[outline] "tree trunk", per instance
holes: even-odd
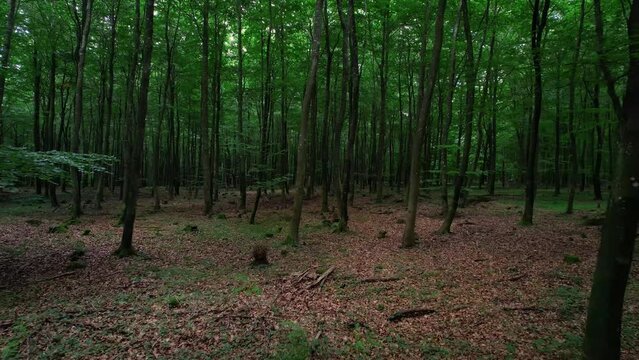
[[[307,140],[307,130],[310,113],[310,105],[316,80],[320,54],[320,40],[322,29],[322,13],[324,0],[316,0],[313,22],[313,27],[311,51],[311,62],[303,100],[297,154],[297,164],[295,180],[296,184],[295,191],[293,212],[287,242],[295,246],[299,243],[299,230],[304,194],[304,182],[306,178],[306,157],[308,145]]]
[[[129,168],[126,174],[126,183],[125,206],[123,218],[123,223],[124,227],[120,246],[115,252],[116,255],[122,257],[134,255],[135,251],[132,244],[134,226],[136,215],[136,208],[139,190],[138,183],[142,162],[142,154],[144,146],[145,125],[148,107],[148,98],[153,41],[154,0],[147,0],[145,8],[144,45],[142,51],[140,82],[140,87],[136,114],[135,119],[132,115],[128,120],[132,123],[130,129],[134,132],[132,135],[133,142],[129,142],[128,145],[130,156],[128,164]],[[137,24],[134,37],[136,42],[135,49],[137,51],[140,46],[140,33],[139,26]],[[139,4],[140,0],[136,0],[136,7],[137,19],[139,19]]]
[[[449,133],[453,118],[453,102],[457,79],[456,74],[456,48],[459,25],[461,20],[461,5],[457,13],[452,35],[450,55],[448,70],[448,86],[446,96],[446,120],[441,133],[440,143],[441,147],[440,158],[440,165],[441,203],[442,215],[446,216],[448,209],[448,143]]]
[[[238,87],[237,92],[238,114],[237,128],[238,134],[237,148],[238,156],[239,186],[240,193],[239,210],[244,212],[246,209],[246,167],[245,146],[247,146],[243,130],[244,93],[243,66],[243,45],[242,41],[243,37],[242,16],[243,9],[242,0],[237,0],[238,32],[237,36],[238,42]]]
[[[33,99],[34,103],[33,120],[33,126],[34,148],[35,151],[42,151],[42,143],[40,125],[41,96],[41,84],[42,80],[41,69],[41,64],[38,57],[38,53],[36,48],[33,55],[34,73],[34,88]],[[40,195],[42,192],[42,183],[38,178],[36,181],[36,194]]]
[[[570,161],[571,167],[570,180],[570,184],[566,214],[572,214],[573,212],[575,195],[578,178],[578,161],[576,136],[574,128],[575,99],[576,75],[580,54],[581,42],[585,13],[585,0],[582,0],[580,8],[580,17],[577,36],[576,39],[576,43],[569,75],[569,93],[568,126],[570,145]]]
[[[340,199],[340,213],[338,227],[338,231],[343,232],[348,229],[348,197],[351,186],[352,170],[352,161],[357,133],[357,128],[359,116],[359,86],[360,88],[358,47],[355,16],[354,11],[354,0],[349,0],[348,11],[348,32],[350,61],[349,80],[349,127],[346,153],[344,157],[343,169],[344,177]]]
[[[209,133],[209,37],[209,14],[210,0],[204,0],[202,13],[203,17],[202,28],[202,48],[200,94],[200,136],[202,144],[201,149],[201,161],[203,180],[204,215],[210,215],[212,208],[211,175],[210,146]]]
[[[420,155],[423,143],[427,117],[430,110],[433,92],[437,77],[440,59],[443,37],[443,32],[444,18],[446,6],[446,0],[439,0],[435,28],[435,36],[428,77],[428,83],[424,93],[424,98],[421,103],[418,126],[413,140],[411,156],[409,185],[408,196],[408,209],[406,223],[402,239],[402,247],[408,248],[414,246],[416,242],[415,226],[419,196],[420,178]]]
[[[4,40],[1,52],[2,58],[0,66],[1,66],[0,73],[0,145],[4,144],[4,125],[3,106],[6,78],[6,74],[9,64],[11,46],[11,42],[15,26],[15,20],[17,9],[17,0],[7,0],[9,9],[7,15],[7,23]]]
[[[620,359],[621,324],[625,291],[631,267],[639,218],[639,44],[636,40],[639,36],[639,0],[633,0],[628,21],[629,52],[630,56],[626,91],[622,106],[615,90],[615,82],[609,70],[603,42],[603,24],[600,0],[594,0],[595,13],[596,45],[600,68],[607,85],[608,91],[619,123],[620,141],[618,148],[617,171],[603,229],[588,308],[588,313],[584,343],[584,351],[586,359]]]
[[[86,56],[86,50],[89,39],[89,33],[91,22],[93,0],[85,0],[83,3],[82,13],[81,32],[79,37],[76,52],[77,59],[76,70],[76,90],[74,104],[74,120],[71,144],[71,152],[79,153],[80,137],[80,131],[83,120],[83,106],[84,102],[83,98],[84,90],[84,72]],[[77,168],[71,168],[71,176],[73,184],[73,198],[72,217],[77,218],[82,214],[81,193],[81,174]]]
[[[389,3],[387,3],[384,9],[384,15],[382,27],[382,40],[381,61],[379,66],[380,76],[380,98],[379,131],[379,140],[376,159],[376,168],[377,172],[376,177],[376,200],[378,203],[383,201],[384,177],[384,171],[386,148],[386,124],[387,102],[388,74],[388,63],[390,30],[389,21]]]
[[[541,43],[550,5],[550,0],[544,0],[543,9],[541,7],[540,0],[535,0],[533,9],[531,35],[531,44],[532,58],[534,73],[534,103],[528,138],[528,147],[526,163],[526,177],[525,206],[521,222],[525,225],[531,225],[533,221],[534,203],[536,195],[537,181],[536,179],[537,167],[539,135],[539,127],[541,116],[542,98],[543,94],[542,83],[541,50]]]
[[[476,75],[477,69],[474,63],[472,36],[470,25],[468,5],[466,0],[461,1],[464,30],[466,42],[465,60],[466,64],[465,74],[466,78],[466,97],[463,153],[459,165],[459,172],[456,177],[452,201],[440,230],[444,234],[450,233],[450,228],[456,214],[462,189],[465,182],[466,174],[468,168],[471,148],[472,128],[473,122],[475,89]]]
[[[600,89],[599,84],[595,84],[593,94],[593,100],[594,116],[596,128],[596,137],[595,160],[593,171],[593,178],[594,200],[598,201],[602,201],[601,177],[602,158],[603,148],[603,129],[600,120]]]

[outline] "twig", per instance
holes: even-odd
[[[63,277],[69,276],[75,274],[75,271],[69,271],[58,275],[34,281],[34,283],[37,283],[44,282],[56,279]]]
[[[434,313],[437,311],[430,309],[409,309],[405,310],[399,311],[390,316],[388,320],[392,322],[397,322],[403,320],[401,319],[419,317],[429,315]]]
[[[503,310],[506,311],[517,311],[528,312],[526,311],[535,312],[542,312],[546,310],[543,308],[538,307],[534,306],[529,306],[527,307],[504,307]]]
[[[403,279],[399,277],[389,277],[387,278],[369,278],[363,279],[359,282],[364,283],[371,283],[384,282],[388,282],[399,281]]]

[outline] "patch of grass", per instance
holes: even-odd
[[[567,282],[573,285],[578,286],[582,286],[583,282],[582,278],[576,275],[566,273],[558,269],[557,269],[548,273],[548,275],[552,277],[562,281],[563,282]]]
[[[151,273],[154,277],[164,281],[166,286],[171,287],[183,287],[208,278],[211,276],[211,273],[199,268],[200,267],[189,266],[191,267],[168,267],[164,268],[150,267],[145,270],[152,272]]]
[[[533,341],[533,346],[535,350],[543,354],[550,355],[554,358],[565,359],[579,359],[581,357],[582,336],[570,333],[565,333],[560,339],[548,337],[539,338]]]
[[[506,348],[507,354],[505,359],[509,360],[513,360],[516,359],[517,351],[517,346],[516,344],[511,342],[507,342],[506,344]]]
[[[433,360],[450,358],[452,352],[448,348],[442,347],[430,341],[426,340],[421,342],[419,346],[420,346],[420,351],[423,359]]]
[[[543,302],[552,307],[556,308],[559,314],[563,319],[568,320],[574,319],[579,313],[583,312],[585,304],[585,294],[580,288],[571,286],[561,286],[554,289],[552,292]]]
[[[414,304],[420,303],[435,298],[439,295],[439,291],[430,289],[425,287],[421,287],[418,289],[414,287],[406,287],[399,291],[397,295],[402,298],[412,300]]]
[[[86,268],[87,264],[84,260],[80,259],[74,261],[72,261],[67,265],[66,269],[69,270],[76,270]]]
[[[29,336],[29,332],[26,326],[21,323],[17,323],[12,326],[11,331],[12,335],[7,342],[5,346],[2,350],[2,359],[15,359],[19,358],[20,348],[25,339]]]
[[[375,354],[375,350],[382,347],[382,343],[376,334],[369,330],[364,329],[363,332],[357,330],[361,330],[360,329],[359,325],[356,325],[354,331],[355,342],[350,346],[349,352],[358,354],[368,358]]]
[[[182,303],[183,299],[181,296],[175,295],[170,295],[165,298],[165,302],[169,309],[174,309],[179,307]]]
[[[231,292],[236,295],[242,294],[253,295],[258,296],[262,294],[262,290],[255,282],[251,281],[247,274],[241,274],[236,275],[237,285],[232,288]]]
[[[287,333],[286,340],[279,345],[273,359],[284,360],[305,360],[310,358],[312,349],[311,342],[309,342],[307,333],[302,327],[295,323],[291,322],[287,322],[282,326]]]
[[[20,244],[20,245],[13,247],[15,246],[3,246],[0,248],[0,252],[6,253],[9,257],[15,258],[19,258],[25,255],[28,249],[28,247],[24,244]]]
[[[573,255],[568,254],[564,256],[564,261],[565,263],[570,265],[580,263],[581,261],[580,257]]]

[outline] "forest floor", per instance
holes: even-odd
[[[236,211],[235,193],[223,193],[212,218],[203,217],[201,200],[176,199],[163,205],[161,212],[152,213],[152,200],[147,191],[140,202],[134,242],[141,255],[123,260],[110,255],[119,243],[121,231],[117,218],[122,206],[115,200],[108,200],[100,211],[86,204],[85,215],[76,223],[69,222],[66,208],[53,212],[44,198],[24,192],[0,203],[0,346],[3,358],[184,358],[303,359],[308,358],[485,359],[578,358],[585,317],[586,304],[599,238],[599,227],[586,225],[586,220],[599,218],[603,212],[587,193],[580,194],[575,215],[561,215],[565,200],[541,190],[533,226],[520,227],[521,190],[512,190],[460,210],[451,235],[435,235],[441,221],[436,193],[423,198],[417,222],[418,246],[411,249],[399,249],[405,213],[401,195],[388,196],[383,204],[377,204],[364,192],[358,192],[351,213],[349,233],[334,234],[330,216],[320,213],[319,197],[305,202],[300,247],[283,246],[292,204],[278,196],[264,199],[254,226]],[[628,290],[623,331],[624,359],[639,359],[639,275],[635,267]],[[257,242],[268,243],[270,266],[251,266],[251,249]],[[388,318],[398,311],[417,308],[433,310],[425,315],[394,322]],[[315,278],[333,266],[335,270],[320,287],[308,288]]]

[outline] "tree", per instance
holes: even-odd
[[[536,197],[537,181],[536,179],[537,171],[539,136],[539,127],[541,116],[543,91],[542,86],[541,44],[543,37],[544,31],[547,21],[550,4],[550,0],[540,0],[535,0],[533,6],[531,36],[531,43],[532,61],[534,73],[534,96],[532,114],[529,128],[528,143],[526,155],[525,205],[521,223],[525,225],[531,225],[533,221],[534,202]]]
[[[205,0],[202,6],[203,7],[202,14],[203,18],[202,27],[202,49],[200,95],[200,127],[201,149],[201,161],[203,179],[204,215],[210,215],[212,208],[212,195],[211,188],[212,182],[210,153],[209,126],[209,32],[209,10],[210,4],[209,0]]]
[[[472,35],[470,27],[469,13],[467,0],[462,0],[461,3],[464,31],[466,43],[465,58],[466,96],[463,153],[459,168],[459,172],[455,180],[455,184],[452,201],[444,220],[440,229],[440,233],[450,233],[450,228],[456,214],[468,167],[471,148],[472,130],[474,111],[475,85],[476,79],[476,67],[474,61]]]
[[[425,90],[419,114],[419,120],[416,133],[413,137],[413,141],[411,153],[410,173],[408,195],[408,208],[406,222],[402,239],[402,247],[408,248],[414,246],[416,242],[415,226],[420,183],[420,160],[421,150],[423,146],[424,134],[426,130],[427,116],[431,105],[434,89],[437,79],[439,63],[441,58],[441,52],[443,37],[444,18],[446,6],[446,0],[439,0],[435,25],[435,35],[433,48],[430,65],[428,72],[428,83]]]
[[[349,0],[348,7],[348,42],[350,58],[349,81],[349,95],[348,99],[349,105],[349,126],[346,152],[344,156],[343,167],[343,181],[339,201],[340,205],[339,207],[340,213],[338,227],[339,232],[345,232],[348,228],[348,197],[351,185],[352,171],[352,161],[357,132],[357,128],[359,116],[359,99],[360,85],[358,45],[356,27],[354,4],[353,0]],[[341,8],[341,0],[338,4]]]
[[[132,136],[133,142],[129,142],[127,148],[129,162],[125,180],[126,184],[125,205],[123,217],[123,232],[120,246],[115,252],[116,256],[124,257],[134,255],[135,251],[133,247],[133,233],[136,215],[136,209],[139,190],[139,180],[144,143],[145,127],[148,108],[148,97],[151,68],[151,61],[153,45],[154,0],[147,0],[145,7],[144,45],[142,51],[140,79],[140,86],[135,117],[131,115],[129,129],[133,132]],[[140,17],[140,0],[136,0],[136,12],[137,24],[134,36],[136,40],[135,49],[139,49],[140,37],[139,21]]]
[[[9,65],[12,36],[14,32],[17,7],[17,0],[7,0],[9,10],[7,14],[7,22],[1,55],[2,59],[0,65],[2,67],[0,70],[0,145],[4,144],[4,129],[3,106],[3,102],[5,90],[6,75]]]
[[[71,145],[71,151],[78,153],[80,149],[80,132],[83,120],[84,94],[84,74],[86,58],[86,51],[89,39],[89,33],[90,29],[93,4],[93,0],[83,0],[81,19],[77,18],[80,16],[76,13],[77,30],[78,42],[75,50],[76,64],[76,87],[74,101],[74,118]],[[77,218],[82,214],[81,191],[82,191],[81,176],[80,172],[76,169],[71,169],[73,185],[73,198],[72,217]]]
[[[302,106],[302,110],[297,152],[297,163],[295,181],[295,192],[293,210],[293,215],[291,219],[288,237],[288,242],[296,246],[299,241],[299,228],[304,195],[304,182],[306,178],[306,156],[308,149],[307,129],[310,112],[310,106],[316,81],[319,62],[320,39],[322,30],[322,13],[324,0],[316,0],[313,21],[313,27],[311,43],[311,55],[309,73],[307,79]]]
[[[571,165],[570,184],[566,214],[573,214],[574,201],[578,178],[578,166],[577,143],[574,126],[576,74],[580,56],[582,35],[584,25],[585,9],[585,0],[581,0],[580,13],[578,31],[576,38],[575,50],[570,68],[569,83],[569,98],[568,121],[568,128],[570,144],[570,161]]]
[[[608,92],[619,126],[619,142],[615,178],[603,228],[589,302],[584,343],[584,350],[586,359],[620,359],[621,324],[625,291],[632,262],[639,220],[639,41],[639,0],[633,0],[627,22],[629,50],[629,69],[623,105],[615,89],[615,81],[610,69],[604,43],[603,19],[600,0],[594,0],[595,26],[595,37],[599,68],[606,84]]]

